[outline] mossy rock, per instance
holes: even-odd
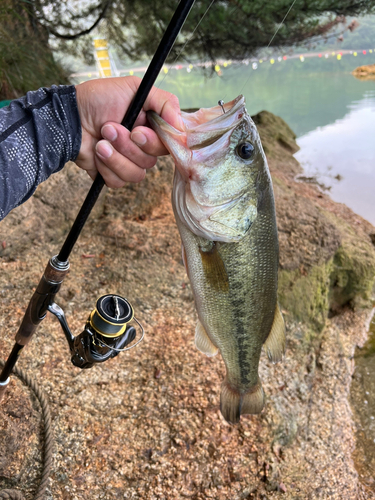
[[[312,267],[307,273],[299,269],[291,270],[279,270],[279,300],[282,307],[295,318],[309,324],[317,331],[323,330],[328,314],[337,314],[346,306],[356,309],[371,307],[375,281],[375,252],[362,241],[362,245],[355,245],[344,242],[329,261]]]
[[[277,145],[280,146],[290,154],[296,153],[299,149],[299,147],[295,141],[296,135],[283,119],[267,111],[262,111],[252,117],[252,118],[258,129],[261,137],[263,147],[267,156],[270,157],[277,156]]]
[[[343,243],[336,253],[333,260],[333,268],[330,279],[330,292],[329,297],[330,309],[334,312],[338,311],[343,305],[349,305],[353,308],[367,307],[371,305],[372,295],[374,291],[375,277],[375,253],[372,246],[367,242],[362,240],[347,238]]]
[[[258,127],[270,167],[274,188],[280,249],[279,300],[283,308],[294,318],[306,323],[315,331],[320,331],[324,328],[328,314],[337,314],[345,307],[355,308],[370,307],[375,281],[375,232],[372,225],[355,214],[346,206],[335,202],[320,190],[318,185],[301,181],[302,168],[291,154],[298,150],[294,133],[282,119],[267,112],[261,112],[253,118]]]
[[[330,305],[329,301],[330,291],[331,276],[333,268],[333,258],[326,263],[314,266],[308,273],[303,273],[299,269],[291,271],[281,270],[279,274],[279,285],[278,292],[280,305],[285,309],[295,318],[311,325],[317,331],[322,330],[325,325]]]

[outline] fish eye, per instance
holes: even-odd
[[[245,159],[245,160],[250,158],[253,154],[255,149],[254,147],[251,143],[245,142],[240,144],[236,147],[236,152],[240,158]]]

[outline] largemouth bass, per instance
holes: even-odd
[[[220,408],[223,416],[228,422],[237,423],[241,414],[260,413],[264,405],[264,394],[258,373],[262,345],[271,361],[276,362],[282,359],[285,348],[285,330],[283,318],[277,303],[278,240],[272,183],[267,162],[256,127],[246,110],[244,97],[240,96],[223,105],[182,114],[185,130],[180,131],[172,127],[153,111],[148,113],[149,122],[173,157],[176,165],[172,197],[173,208],[182,243],[183,262],[190,280],[198,315],[195,337],[196,347],[208,356],[214,356],[220,351],[226,366],[226,376],[222,385]]]

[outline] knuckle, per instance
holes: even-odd
[[[119,179],[115,184],[114,188],[115,186],[116,190],[117,188],[121,188],[125,186],[126,182],[123,180]]]
[[[177,96],[173,94],[170,94],[169,100],[173,107],[175,107],[179,108],[179,100]]]
[[[103,176],[105,182],[108,187],[115,189],[120,188],[124,186],[126,182],[124,179],[120,178],[116,175],[113,174],[113,172],[110,172],[110,175]]]

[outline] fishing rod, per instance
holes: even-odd
[[[11,373],[23,348],[29,343],[38,326],[46,316],[48,311],[55,315],[59,321],[69,345],[72,363],[79,368],[88,368],[99,362],[103,362],[118,355],[122,351],[135,347],[144,337],[143,327],[134,316],[134,311],[128,300],[116,294],[109,294],[99,298],[94,309],[90,314],[82,333],[75,337],[70,330],[63,311],[55,302],[55,298],[70,267],[69,256],[104,185],[103,177],[98,173],[89,191],[58,255],[52,257],[48,263],[41,279],[29,303],[15,338],[15,343],[0,375],[0,401],[9,382]],[[177,37],[193,5],[195,0],[181,0],[148,67],[136,94],[121,123],[128,130],[132,129],[148,95],[158,76]],[[136,337],[136,329],[128,324],[133,320],[138,324],[142,333],[141,337],[133,346],[126,348]]]

